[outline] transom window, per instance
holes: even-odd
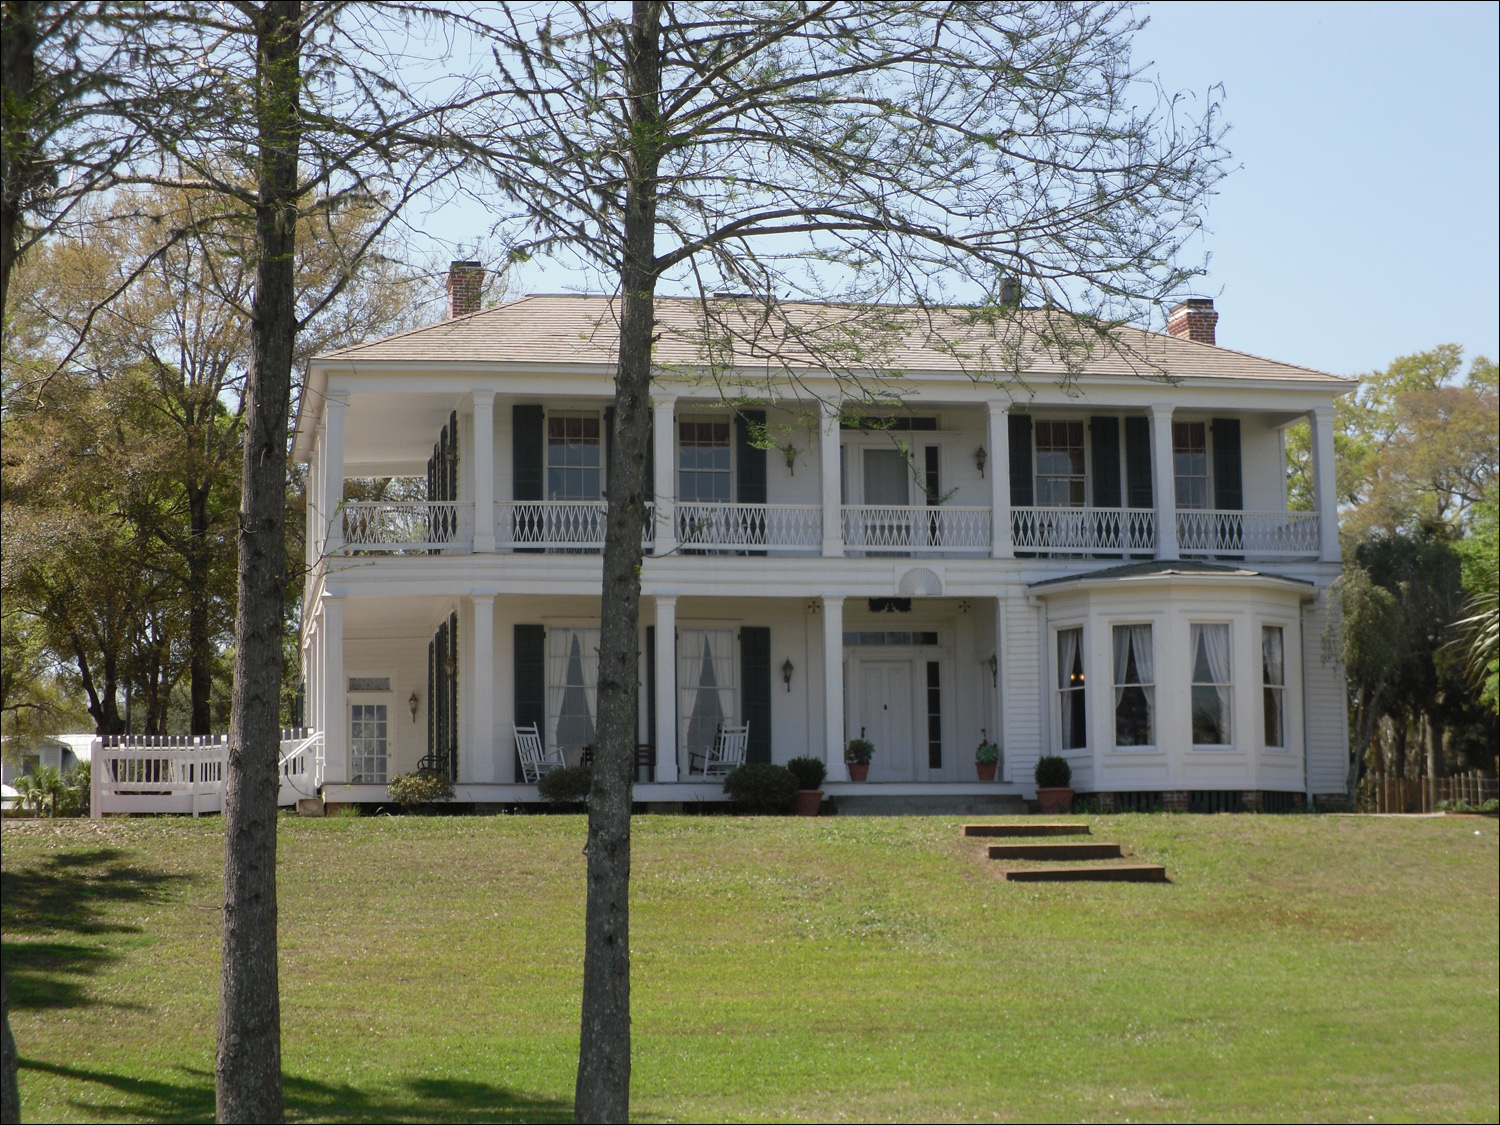
[[[1057,631],[1057,686],[1059,697],[1060,743],[1062,750],[1087,747],[1085,685],[1082,646],[1083,631],[1080,627]]]
[[[1172,426],[1176,505],[1180,509],[1209,509],[1209,464],[1207,446],[1207,424],[1203,422],[1174,422]]]
[[[570,411],[552,411],[548,417],[547,480],[547,499],[571,501],[597,500],[601,495],[601,421],[598,412]]]
[[[1265,625],[1262,629],[1262,659],[1264,734],[1264,746],[1283,749],[1286,745],[1285,732],[1285,698],[1284,637],[1282,627]]]
[[[732,496],[731,483],[731,426],[727,418],[690,419],[678,421],[679,453],[679,499],[685,502],[729,502]]]
[[[934,646],[939,643],[938,633],[934,631],[855,631],[844,632],[844,645],[849,646],[903,646],[907,645]]]
[[[1148,624],[1117,626],[1113,627],[1115,742],[1118,747],[1154,746],[1154,667],[1152,627]]]
[[[1228,624],[1195,624],[1191,626],[1192,676],[1192,742],[1196,745],[1226,745],[1231,742],[1230,725],[1231,682],[1230,675],[1230,630]]]
[[[1036,456],[1036,503],[1042,507],[1082,507],[1085,503],[1085,473],[1084,426],[1082,422],[1037,421],[1035,425],[1034,437]]]

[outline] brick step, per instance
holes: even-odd
[[[989,859],[1072,860],[1116,859],[1122,856],[1119,843],[1092,842],[1080,843],[1068,842],[1044,842],[1046,843],[993,844],[988,847]]]
[[[1003,873],[1007,881],[1037,882],[1050,881],[1118,881],[1141,882],[1168,882],[1165,866],[1150,864],[1115,864],[1113,865],[1075,866],[1055,868],[1010,869]]]
[[[965,824],[961,833],[966,837],[1036,837],[1078,835],[1090,835],[1090,827],[1085,823],[1018,823],[1016,824]]]

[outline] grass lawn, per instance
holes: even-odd
[[[1095,836],[1169,868],[1171,884],[1008,884],[952,818],[755,819],[640,817],[635,833],[633,1112],[639,1120],[1497,1120],[1500,1035],[1497,1013],[1497,824],[1496,820],[1154,815],[1091,818]],[[291,1120],[357,1121],[569,1120],[581,975],[584,820],[561,817],[283,819],[280,840],[281,978],[287,1105]],[[217,818],[4,823],[3,926],[25,1120],[211,1121],[222,835]]]

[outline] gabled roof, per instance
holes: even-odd
[[[1067,368],[1061,357],[1042,343],[1049,313],[1033,309],[996,323],[975,323],[966,311],[886,307],[866,308],[805,302],[783,306],[797,332],[813,338],[840,357],[831,365],[849,369],[863,367],[912,373],[965,371],[974,374],[1063,375]],[[618,345],[618,300],[602,296],[532,295],[486,310],[317,356],[314,363],[401,363],[427,367],[449,363],[501,363],[509,365],[613,365]],[[1075,373],[1096,376],[1166,375],[1171,377],[1292,381],[1352,388],[1355,381],[1314,370],[1133,327],[1117,330],[1125,351],[1100,344]],[[798,366],[808,351],[758,319],[759,304],[751,299],[727,298],[709,303],[736,367],[760,368],[783,360]],[[704,305],[694,299],[665,297],[655,301],[660,335],[654,354],[659,367],[696,367],[709,361],[702,346]]]

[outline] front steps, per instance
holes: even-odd
[[[990,844],[986,847],[991,860],[1077,861],[1124,859],[1121,845],[1112,842],[1070,841],[1056,837],[1091,835],[1089,825],[1080,823],[1006,824],[967,824],[961,829],[964,838],[987,837],[1031,838],[1035,842]],[[1074,862],[1071,866],[1011,868],[1002,872],[1006,881],[1021,882],[1087,881],[1098,882],[1168,882],[1165,866],[1155,864],[1125,863],[1085,864]]]

